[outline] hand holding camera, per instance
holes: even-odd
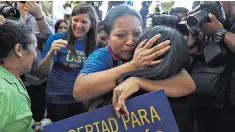
[[[218,27],[221,28],[222,24],[220,24],[226,21],[225,13],[222,6],[221,2],[215,1],[201,1],[199,5],[194,8],[189,14],[190,14],[187,18],[187,23],[188,27],[194,30],[196,30],[200,28],[204,28],[202,27],[207,23],[209,27],[208,31],[211,30],[210,28],[216,29],[215,28],[219,29],[218,28]],[[215,29],[214,33],[216,31]],[[208,15],[209,14],[211,15]],[[214,27],[215,26],[217,27]]]
[[[218,29],[223,28],[223,25],[219,22],[215,16],[210,13],[208,15],[209,17],[211,22],[209,23],[205,23],[203,26],[204,31],[209,35],[210,35],[210,36],[215,34]]]

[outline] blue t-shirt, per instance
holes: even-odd
[[[106,46],[106,47],[98,49],[91,54],[87,59],[84,65],[83,66],[82,71],[81,69],[80,73],[87,73],[85,74],[93,73],[106,70],[111,68],[115,67],[114,64],[112,56],[109,50],[108,51],[108,46]],[[121,65],[122,63],[121,61],[117,61],[117,65]]]
[[[58,104],[72,103],[76,103],[75,99],[74,99],[72,94],[74,85],[74,83],[86,59],[85,52],[84,54],[85,49],[84,42],[83,40],[75,40],[75,49],[77,54],[77,58],[75,58],[67,47],[61,49],[53,58],[54,65],[53,66],[51,72],[48,77],[46,89],[46,98],[48,102]],[[54,40],[62,39],[66,40],[66,33],[64,32],[62,33],[58,33],[50,36],[46,43],[42,54],[42,58],[46,58],[45,57],[49,51]]]
[[[88,74],[102,71],[110,69],[119,65],[123,64],[122,61],[114,59],[117,57],[112,56],[112,51],[109,50],[107,45],[107,47],[101,48],[93,52],[87,59],[80,73],[84,73]],[[112,99],[112,92],[111,92],[104,95],[103,96],[103,101],[98,104],[97,108],[99,108],[110,104]]]

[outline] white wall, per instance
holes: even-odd
[[[54,24],[57,20],[62,19],[64,19],[64,14],[71,14],[72,10],[72,7],[71,9],[67,8],[66,11],[63,6],[66,2],[68,0],[56,0],[58,1],[53,1],[53,8],[52,15],[53,13],[52,17],[53,21]]]

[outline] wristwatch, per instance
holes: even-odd
[[[221,28],[217,30],[213,37],[214,41],[218,43],[220,43],[224,41],[225,34],[229,31],[225,30],[227,29]]]

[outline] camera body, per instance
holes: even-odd
[[[226,20],[225,13],[223,8],[221,2],[215,1],[201,1],[199,5],[194,8],[192,12],[194,13],[192,14],[190,14],[187,18],[187,24],[190,29],[195,30],[199,28],[205,23],[206,23],[210,22],[210,18],[209,18],[208,14],[211,13],[222,23],[224,23]]]
[[[9,5],[0,5],[0,15],[4,16],[6,19],[11,19],[17,21],[20,19],[20,13],[18,9]]]
[[[205,61],[208,64],[212,66],[220,65],[222,59],[223,60],[227,55],[227,51],[226,47],[222,44],[218,43],[214,40],[213,36],[208,36],[202,29],[203,24],[211,22],[209,17],[208,14],[211,13],[217,18],[217,20],[224,24],[226,20],[225,13],[222,6],[221,2],[217,1],[201,1],[198,6],[195,7],[190,15],[184,18],[183,17],[176,27],[184,35],[190,32],[197,39],[198,43],[197,43],[201,53],[204,55]],[[187,29],[187,30],[184,29],[188,28]]]
[[[152,26],[163,25],[169,26],[178,30],[182,35],[187,36],[188,36],[190,32],[192,35],[196,37],[196,38],[199,43],[197,43],[200,49],[200,53],[204,54],[205,62],[208,64],[212,66],[219,65],[223,59],[227,56],[226,47],[222,44],[220,44],[214,41],[212,36],[209,36],[203,32],[202,28],[202,24],[210,22],[210,18],[209,18],[208,14],[211,13],[217,18],[217,20],[224,24],[226,20],[225,13],[223,8],[221,2],[217,1],[201,1],[198,6],[195,7],[190,15],[181,19],[178,15],[174,14],[171,15],[165,14],[156,13],[151,16],[152,20]]]
[[[152,26],[165,25],[165,26],[174,27],[180,22],[180,18],[179,16],[175,14],[171,15],[165,14],[154,14],[152,17]]]

